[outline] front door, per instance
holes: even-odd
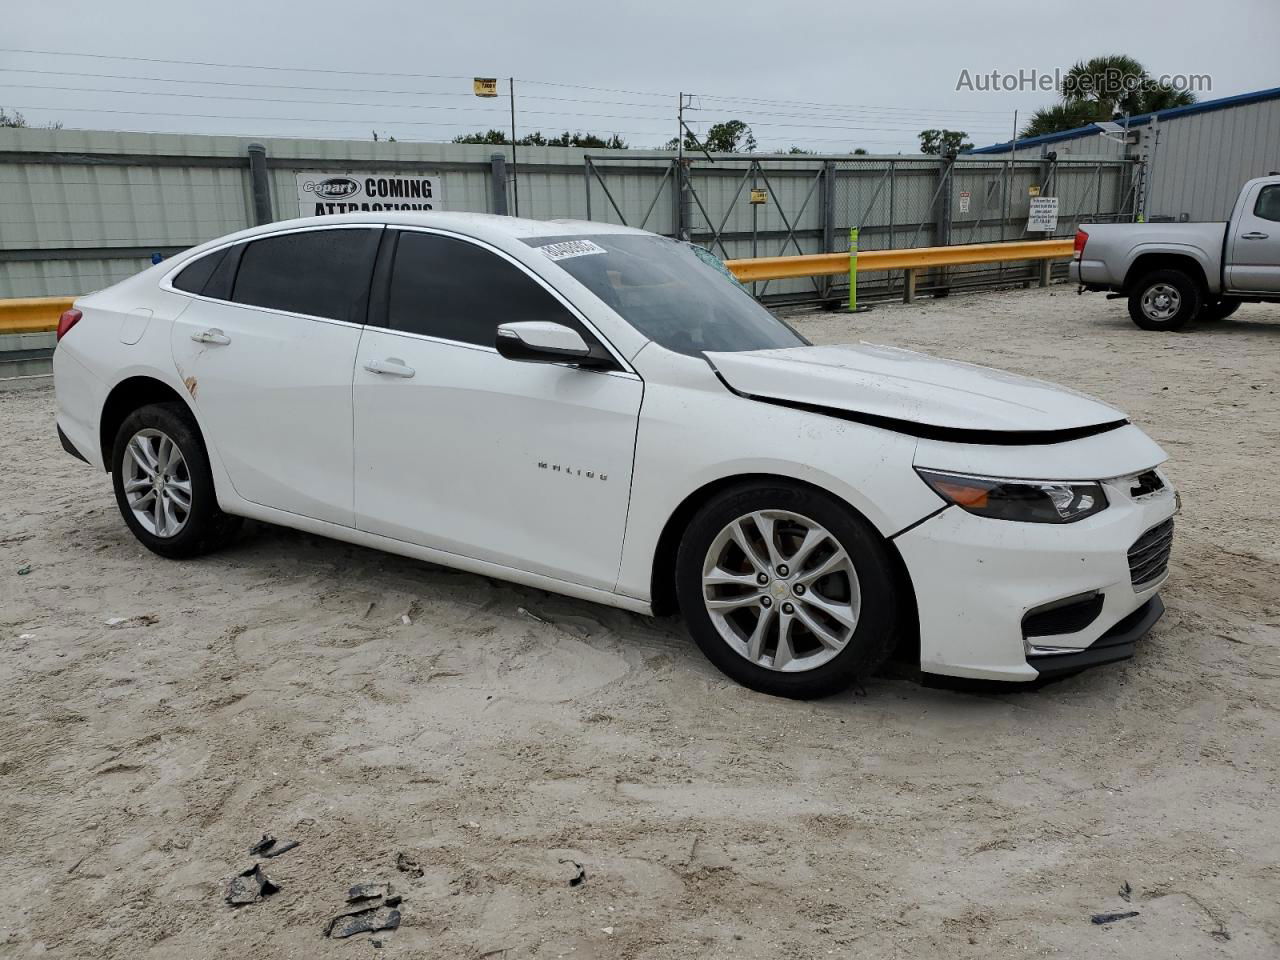
[[[1241,216],[1229,225],[1230,234],[1228,246],[1227,288],[1234,292],[1280,293],[1280,183],[1255,184],[1243,203]]]
[[[572,326],[589,339],[595,338],[574,313],[540,281],[501,254],[464,239],[417,230],[398,230],[394,248],[385,253],[390,274],[381,318],[375,310],[362,337],[355,366],[355,495],[358,527],[369,532],[584,585],[611,590],[616,582],[629,497],[636,430],[643,385],[635,373],[506,360],[493,347],[498,324],[523,320],[548,320]]]
[[[173,326],[171,342],[175,365],[206,430],[205,439],[216,451],[238,496],[250,502],[351,527],[353,515],[351,379],[366,306],[369,278],[381,228],[327,228],[272,235],[234,247]],[[190,293],[183,285],[184,272],[175,279],[175,290]]]

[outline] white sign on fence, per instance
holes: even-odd
[[[339,174],[318,171],[296,173],[297,195],[302,216],[317,216],[352,212],[389,210],[424,211],[440,209],[442,202],[442,182],[438,175],[404,175],[381,172],[347,172]]]
[[[1042,232],[1051,233],[1056,231],[1058,216],[1058,198],[1038,196],[1030,198],[1029,202],[1030,206],[1028,220],[1026,228],[1027,232]]]
[[[960,191],[958,195],[958,212],[961,214],[966,214],[970,212],[971,195],[971,191]]]

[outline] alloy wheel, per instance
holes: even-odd
[[[192,481],[186,462],[177,444],[166,434],[154,428],[138,430],[130,439],[124,452],[122,467],[122,481],[129,508],[140,525],[149,533],[161,538],[172,538],[183,530],[189,520],[192,503]]]
[[[818,523],[799,514],[783,510],[763,510],[744,515],[727,524],[713,540],[705,556],[702,572],[703,601],[718,634],[734,651],[756,665],[773,671],[798,672],[820,668],[845,649],[857,626],[861,604],[859,580],[851,558],[835,536]]]
[[[1146,290],[1141,301],[1143,313],[1151,320],[1160,321],[1169,320],[1178,313],[1182,304],[1182,297],[1178,290],[1172,285],[1165,283],[1156,283]]]

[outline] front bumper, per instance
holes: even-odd
[[[1105,481],[1109,508],[1076,524],[1031,524],[981,518],[952,506],[894,539],[907,567],[916,594],[920,625],[921,670],[947,676],[1027,682],[1131,655],[1134,641],[1148,630],[1164,609],[1156,594],[1167,578],[1167,569],[1135,585],[1128,555],[1144,534],[1168,520],[1176,511],[1176,495],[1169,485],[1158,491],[1133,498],[1127,481]],[[1064,634],[1024,636],[1024,619],[1054,602],[1091,595],[1096,612],[1085,626]]]

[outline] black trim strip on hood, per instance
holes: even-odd
[[[794,409],[876,427],[919,438],[949,442],[988,445],[1037,445],[1067,442],[1111,431],[1126,425],[1130,422],[1126,419],[1072,428],[1040,430],[996,430],[940,426],[880,415],[854,411],[797,401],[751,394],[736,389],[715,369],[716,376],[731,393],[748,400]]]

